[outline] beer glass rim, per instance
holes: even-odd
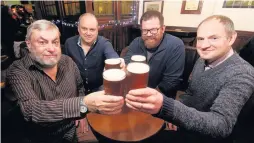
[[[105,60],[105,64],[116,65],[121,63],[121,60],[118,58],[110,58],[112,59],[107,59]]]
[[[131,58],[131,60],[135,61],[145,61],[146,59],[146,57],[142,55],[133,55]],[[140,60],[140,59],[141,59],[142,60]]]
[[[127,66],[127,71],[135,74],[141,74],[146,73],[150,71],[150,69],[149,65],[148,65],[144,63],[132,62],[134,63],[129,63]]]
[[[105,70],[103,73],[103,77],[105,80],[112,81],[120,81],[124,79],[125,79],[126,75],[126,74],[123,70],[119,69],[107,69],[109,70]],[[106,76],[108,75],[111,75],[111,77]],[[117,77],[117,73],[119,76],[120,77]]]

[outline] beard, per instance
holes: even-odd
[[[46,68],[51,68],[57,65],[60,60],[61,56],[61,55],[56,54],[56,57],[54,59],[52,58],[46,60],[42,58],[43,57],[36,55],[38,54],[34,54],[30,53],[31,56],[34,61],[35,59],[36,63],[37,63],[41,66],[39,67]]]
[[[145,40],[144,38],[144,43],[147,48],[155,48],[159,45],[160,41],[159,39],[155,38],[146,38]]]

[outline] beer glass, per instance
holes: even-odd
[[[113,59],[109,59],[105,60],[105,70],[110,69],[120,69],[121,60],[119,58],[115,58]]]
[[[146,57],[142,55],[133,55],[131,58],[131,62],[137,62],[146,63]]]
[[[103,80],[104,90],[106,95],[110,95],[123,96],[123,90],[124,80],[126,77],[126,73],[123,71],[119,69],[108,69],[110,70],[105,70],[103,73]]]
[[[134,89],[143,88],[147,87],[149,72],[150,68],[147,64],[143,63],[135,62],[131,62],[133,63],[129,63],[127,67],[127,89],[130,90]]]

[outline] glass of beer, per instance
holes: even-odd
[[[119,58],[115,58],[113,59],[109,59],[105,60],[105,70],[110,69],[120,69],[121,60]]]
[[[105,94],[108,95],[123,96],[124,81],[126,77],[126,73],[123,71],[119,69],[108,69],[110,70],[105,70],[103,73],[103,82]]]
[[[145,88],[147,87],[149,72],[150,68],[147,64],[143,63],[135,62],[131,62],[133,63],[129,63],[127,67],[127,90],[137,89],[141,88]]]
[[[131,62],[137,62],[146,63],[146,57],[142,55],[133,55],[131,58]]]

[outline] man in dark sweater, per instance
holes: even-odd
[[[232,142],[231,135],[239,116],[240,112],[253,93],[254,91],[254,68],[237,54],[233,52],[232,46],[238,34],[235,32],[233,22],[227,17],[220,15],[215,15],[207,18],[198,26],[197,35],[197,50],[201,58],[196,63],[192,75],[192,79],[186,94],[180,96],[180,101],[175,100],[165,96],[156,90],[149,88],[133,90],[126,95],[126,103],[129,108],[140,111],[152,114],[156,117],[161,118],[172,123],[178,127],[177,131],[169,133],[163,137],[169,137],[172,143],[174,139],[177,143],[182,142]],[[170,142],[163,139],[163,142]]]
[[[148,87],[155,88],[160,91],[165,95],[175,98],[176,92],[182,80],[182,74],[184,70],[185,54],[184,45],[182,41],[178,38],[169,34],[165,34],[164,18],[160,12],[156,11],[146,11],[142,16],[140,20],[141,28],[141,37],[136,38],[129,46],[127,53],[124,59],[127,65],[129,63],[132,56],[135,55],[143,55],[145,56],[150,67],[149,76]]]

